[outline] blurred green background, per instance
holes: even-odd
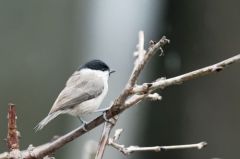
[[[14,0],[0,0],[0,7],[0,140],[0,152],[6,151],[6,145],[3,139],[6,138],[7,105],[10,101],[17,105],[18,123],[18,128],[21,133],[21,149],[25,149],[29,144],[38,145],[47,142],[55,135],[61,135],[77,127],[79,123],[77,119],[67,115],[63,115],[53,121],[37,134],[32,129],[48,112],[58,94],[64,86],[66,80],[80,64],[92,59],[102,59],[118,72],[110,78],[109,93],[102,106],[107,106],[121,91],[127,80],[133,65],[133,53],[136,47],[138,30],[144,30],[146,46],[149,40],[159,40],[163,34],[171,40],[171,44],[165,48],[166,52],[164,57],[155,56],[144,71],[139,82],[148,82],[160,77],[171,77],[218,62],[239,53],[240,29],[240,2],[232,0],[227,1],[207,0],[198,1],[150,0],[124,0],[120,1],[108,0],[77,0],[69,1],[65,0],[37,1],[24,0],[20,1]],[[240,126],[240,92],[240,64],[235,64],[222,72],[169,88],[161,92],[163,100],[159,102],[143,102],[142,106],[136,107],[129,110],[122,115],[116,127],[125,129],[119,141],[126,145],[134,145],[147,146],[160,145],[183,144],[205,141],[209,143],[208,147],[200,151],[196,150],[182,150],[157,153],[151,152],[136,153],[129,156],[130,159],[143,158],[185,159],[222,158],[238,158]],[[70,143],[55,153],[57,158],[86,158],[86,154],[89,148],[85,145],[89,140],[97,142],[100,138],[102,126]],[[104,158],[126,158],[121,154],[108,146]],[[94,149],[93,145],[90,149]]]

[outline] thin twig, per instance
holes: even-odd
[[[109,146],[110,145],[116,149],[121,152],[125,155],[128,155],[134,152],[150,151],[157,152],[169,150],[184,149],[192,149],[194,148],[201,149],[207,145],[207,143],[206,142],[202,142],[194,144],[179,145],[167,146],[158,146],[146,147],[132,146],[126,147],[123,145],[119,144],[115,142],[110,138],[109,142]]]
[[[109,145],[121,152],[125,155],[129,155],[129,154],[134,152],[149,151],[159,152],[162,151],[178,149],[187,149],[194,148],[201,149],[207,145],[207,143],[206,142],[202,142],[195,144],[178,145],[164,146],[157,146],[147,147],[131,146],[127,147],[124,145],[116,143],[120,136],[123,131],[123,129],[117,129],[115,132],[114,136],[113,138],[109,138],[108,142],[108,146]]]
[[[103,131],[102,134],[101,138],[99,142],[98,149],[96,154],[95,159],[101,159],[103,156],[106,146],[108,142],[109,136],[113,127],[116,123],[117,119],[117,116],[116,116],[113,118],[109,119],[109,121],[104,123]]]
[[[208,75],[213,73],[222,71],[223,69],[232,64],[240,61],[240,54],[237,55],[230,58],[220,62],[213,65],[202,68],[188,73],[182,75],[167,79],[166,78],[162,78],[154,82],[150,83],[145,83],[139,86],[135,86],[133,90],[132,89],[132,93],[137,93],[146,92],[150,90],[163,89],[169,86],[181,84],[187,81],[191,80],[204,76]]]
[[[115,141],[115,143],[118,139],[119,141],[120,136],[123,131],[123,129],[119,129],[115,130],[115,135],[114,133],[113,141]]]

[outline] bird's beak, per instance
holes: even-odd
[[[110,76],[111,74],[117,72],[115,70],[111,70],[109,73]]]

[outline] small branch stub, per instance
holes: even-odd
[[[9,105],[8,116],[8,126],[7,141],[7,145],[10,151],[14,150],[15,149],[19,149],[19,138],[17,129],[16,118],[17,120],[16,112],[16,108],[14,104],[10,103]]]

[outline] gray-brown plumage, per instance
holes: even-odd
[[[100,95],[102,92],[104,88],[103,79],[102,81],[101,77],[94,77],[94,81],[92,75],[87,76],[87,78],[82,79],[81,76],[76,73],[67,81],[66,86],[61,92],[57,98],[50,111],[49,114],[53,113],[60,110],[64,110],[75,106],[85,101],[87,101]]]
[[[68,114],[79,117],[86,114],[96,111],[99,107],[102,101],[106,95],[108,90],[108,78],[110,74],[110,70],[106,64],[99,60],[94,60],[89,62],[84,65],[71,76],[68,80],[64,89],[60,93],[54,103],[47,117],[44,118],[35,128],[36,132],[41,129],[53,119],[57,117],[58,115],[67,113]]]

